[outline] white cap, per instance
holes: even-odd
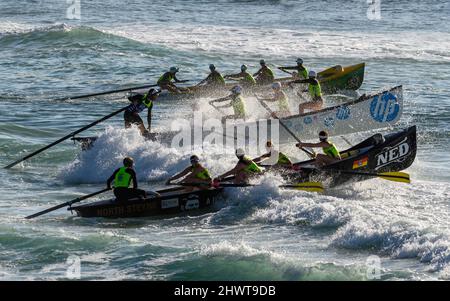
[[[239,85],[234,86],[231,90],[231,92],[238,94],[240,94],[242,91],[242,87]]]
[[[239,149],[236,149],[235,153],[237,157],[240,157],[245,155],[245,151],[241,148],[237,148]]]
[[[272,84],[272,88],[275,89],[280,89],[281,87],[281,83],[279,82],[275,82]]]
[[[315,71],[309,71],[308,76],[313,78],[317,78],[315,77],[317,76]]]
[[[246,71],[247,69],[247,67],[244,63],[241,67],[241,71]]]

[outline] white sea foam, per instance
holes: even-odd
[[[139,134],[137,129],[129,130],[108,127],[98,138],[91,149],[81,152],[76,160],[61,170],[59,176],[60,179],[67,183],[97,183],[104,182],[112,173],[116,169],[122,166],[122,161],[125,156],[131,156],[135,162],[135,168],[139,181],[161,181],[166,179],[176,173],[181,171],[189,165],[189,157],[194,151],[171,148],[158,142],[146,141]],[[224,172],[234,164],[236,160],[232,151],[227,154],[223,154],[223,148],[212,146],[204,146],[203,150],[197,150],[194,152],[201,156],[202,163],[209,168],[212,174],[216,175]]]
[[[203,52],[210,55],[220,54],[232,57],[237,56],[258,58],[262,57],[279,58],[287,59],[301,52],[306,58],[309,53],[316,57],[334,57],[338,55],[357,59],[366,58],[396,58],[437,61],[450,61],[450,56],[448,50],[450,46],[450,35],[445,32],[411,32],[405,31],[388,33],[344,31],[338,33],[329,31],[307,31],[272,28],[268,34],[267,28],[219,26],[206,26],[185,24],[179,25],[165,25],[165,30],[161,31],[158,26],[152,27],[133,26],[103,29],[110,33],[145,42],[149,42],[164,45],[180,50]],[[291,50],[295,48],[295,54]]]

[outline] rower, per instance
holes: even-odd
[[[266,143],[266,147],[267,153],[259,157],[252,159],[256,163],[261,163],[261,160],[263,163],[267,162],[267,165],[274,166],[272,167],[277,167],[291,169],[293,165],[292,166],[292,162],[288,156],[281,152],[277,150],[276,150],[271,141],[272,140],[268,140]]]
[[[239,160],[235,167],[229,171],[219,176],[214,180],[219,182],[228,176],[234,176],[234,184],[248,184],[248,182],[251,178],[256,176],[262,173],[263,169],[249,157],[245,155],[244,149],[238,148],[235,153]]]
[[[257,84],[260,85],[270,84],[274,82],[275,77],[273,72],[266,64],[265,60],[261,58],[260,62],[261,68],[252,76],[256,78],[255,79]]]
[[[299,58],[297,58],[296,63],[297,61],[297,66],[291,66],[283,67],[279,67],[279,69],[285,72],[290,73],[287,70],[295,70],[296,72],[296,76],[297,76],[301,79],[307,79],[308,77],[308,71],[306,67],[304,66],[303,65],[303,59]],[[294,72],[290,74],[294,76]]]
[[[211,72],[210,73],[207,77],[197,84],[197,86],[201,86],[207,88],[214,89],[221,88],[225,86],[225,80],[221,73],[217,71],[215,65],[210,63],[209,68]]]
[[[161,89],[165,89],[173,93],[183,93],[182,89],[178,88],[173,82],[177,83],[184,82],[177,79],[176,74],[179,70],[177,67],[170,67],[169,71],[164,73],[159,79],[158,78],[157,84]]]
[[[317,79],[317,75],[315,71],[310,71],[308,75],[309,77],[308,79],[300,80],[296,80],[289,83],[289,85],[296,83],[308,83],[308,89],[302,92],[309,92],[312,101],[307,102],[299,104],[299,114],[303,114],[305,109],[316,110],[320,110],[323,105],[323,101],[321,87],[319,82]]]
[[[212,179],[208,170],[200,164],[200,158],[196,155],[191,155],[190,160],[191,166],[189,166],[181,172],[168,179],[166,183],[168,186],[173,181],[180,178],[185,178],[179,183],[188,184],[193,184],[193,186],[187,186],[186,189],[187,191],[191,191],[199,189],[208,189],[212,184]]]
[[[322,167],[326,165],[334,163],[341,160],[340,153],[332,141],[328,141],[328,134],[326,131],[322,131],[319,133],[319,137],[320,143],[297,143],[296,146],[300,148],[305,147],[321,147],[324,153],[325,154],[316,154],[315,162],[318,167]]]
[[[247,70],[248,69],[246,65],[242,65],[241,68],[241,72],[236,74],[226,75],[223,77],[226,78],[239,80],[240,85],[247,88],[249,87],[253,87],[256,83],[255,79],[254,78]]]
[[[151,128],[152,113],[153,103],[157,98],[161,90],[151,89],[145,94],[135,94],[127,98],[132,102],[127,108],[124,113],[125,128],[130,128],[133,124],[138,126],[139,129],[142,136],[149,137]],[[148,128],[146,129],[143,121],[139,115],[146,107],[148,111],[147,118]]]
[[[279,117],[283,117],[291,115],[288,99],[287,95],[283,92],[281,88],[282,86],[280,82],[276,82],[272,84],[273,97],[271,98],[257,98],[261,101],[273,102],[277,102],[278,104],[278,111],[271,114],[271,116],[275,118]]]
[[[146,198],[147,194],[144,190],[138,189],[138,185],[137,181],[136,174],[133,168],[134,160],[130,157],[125,157],[123,160],[123,166],[114,171],[114,172],[107,181],[107,186],[110,190],[111,184],[114,180],[114,194],[118,201],[125,201],[129,199],[136,198]],[[129,188],[132,181],[133,183],[133,188]]]
[[[241,94],[242,92],[242,87],[238,85],[235,85],[231,90],[232,93],[228,96],[218,99],[210,101],[209,104],[211,105],[215,102],[222,102],[230,100],[232,101],[228,104],[218,107],[216,108],[228,107],[232,107],[234,111],[234,114],[225,116],[222,119],[222,123],[225,123],[226,119],[246,119],[245,101]]]

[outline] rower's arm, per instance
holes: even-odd
[[[217,177],[218,179],[222,179],[228,176],[234,175],[240,170],[239,166],[239,162],[233,169]]]
[[[298,83],[309,83],[310,80],[308,79],[305,79],[301,80],[296,80],[289,82],[289,84]]]
[[[208,76],[197,84],[197,86],[202,84],[208,81],[211,76],[212,75],[208,75]]]
[[[224,104],[220,106],[216,106],[216,108],[224,108],[231,107],[232,106],[231,101],[230,103]]]
[[[262,160],[271,156],[271,154],[269,153],[265,153],[267,154],[264,154],[260,156],[253,159],[254,162],[257,163],[261,162]]]
[[[133,188],[136,189],[138,188],[138,184],[137,180],[136,173],[133,169],[130,168],[128,171],[129,174],[131,175],[133,184]]]
[[[148,108],[147,113],[147,118],[148,130],[152,129],[151,128],[152,116],[152,106]]]
[[[176,180],[185,176],[191,171],[190,168],[191,167],[187,167],[186,169],[179,173],[168,179],[168,183],[169,181],[173,181]]]
[[[176,76],[175,74],[173,77],[173,78],[176,83],[182,82],[176,77]]]
[[[260,68],[257,72],[253,74],[254,77],[258,75],[262,72],[262,68]]]
[[[239,73],[235,74],[225,75],[225,78],[240,78],[241,77],[241,73]]]
[[[112,175],[108,178],[107,183],[107,187],[110,188],[111,186],[112,181],[115,179],[116,174],[119,170],[120,169],[116,169]]]
[[[297,70],[298,67],[296,66],[285,66],[283,67],[278,67],[278,69],[283,70]]]
[[[317,143],[298,143],[297,146],[300,145],[302,147],[314,147],[312,148],[318,147],[316,148],[323,147],[329,147],[330,145],[329,143],[325,142],[321,142]]]

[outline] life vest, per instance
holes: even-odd
[[[144,94],[142,102],[146,107],[150,109],[151,107],[152,109],[153,103],[153,102],[150,98],[149,100],[148,93],[147,93],[145,94]]]
[[[291,161],[284,153],[280,152],[279,153],[277,164],[289,164],[293,163]]]
[[[240,95],[235,95],[231,101],[231,104],[233,108],[235,117],[241,118],[245,118],[246,114],[245,105],[243,97]]]
[[[278,101],[279,110],[282,111],[288,111],[290,110],[288,100],[286,94],[282,91],[280,91],[275,94],[275,95]]]
[[[131,175],[127,172],[126,171],[127,167],[121,167],[115,176],[114,185],[115,188],[127,188],[130,186],[131,180]]]
[[[256,80],[254,78],[251,74],[247,72],[243,72],[244,74],[243,79],[242,77],[241,83],[245,85],[254,85],[256,84]]]
[[[275,78],[273,71],[268,67],[264,68],[262,68],[262,71],[261,76],[262,74],[264,78],[273,81]]]
[[[205,180],[211,179],[210,173],[209,172],[206,168],[202,167],[201,166],[201,171],[195,174],[194,177],[198,179]],[[195,167],[192,167],[192,172],[196,171],[195,170]]]
[[[174,75],[172,73],[168,72],[164,73],[158,80],[157,83],[158,85],[168,83],[174,80]]]
[[[211,84],[220,85],[225,85],[225,80],[222,75],[218,72],[216,71],[214,71],[210,73],[210,77],[208,82]]]
[[[323,148],[322,149],[324,153],[325,154],[330,157],[338,159],[342,159],[341,158],[340,154],[336,147],[332,142],[328,141],[327,141],[330,145],[329,147]]]
[[[320,83],[316,80],[314,80],[314,83],[310,83],[308,87],[309,92],[311,97],[313,100],[317,98],[322,96]]]
[[[250,158],[246,156],[244,156],[244,158],[240,161],[247,165],[244,169],[245,172],[248,173],[252,174],[253,173],[261,173],[262,171],[261,167],[260,167]]]
[[[148,93],[147,93],[143,95],[137,94],[129,98],[130,101],[136,101],[137,99],[138,103],[136,104],[131,104],[127,107],[127,111],[131,113],[137,112],[138,113],[142,112],[145,108],[147,108],[151,109],[153,105],[153,101],[152,100],[148,98]]]
[[[300,66],[302,67],[298,66],[298,74],[302,76],[305,79],[309,78],[308,77],[308,71],[306,67],[302,66]]]

